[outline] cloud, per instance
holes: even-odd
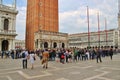
[[[87,22],[87,10],[86,12],[87,7],[85,6],[89,6],[89,19],[90,31],[97,31],[97,27],[98,23],[97,18],[97,12],[99,12],[100,24],[100,29],[103,30],[104,30],[105,22],[105,16],[107,20],[107,23],[108,29],[115,28],[119,27],[117,25],[117,18],[118,8],[118,4],[117,0],[101,0],[103,1],[99,0],[91,0],[93,1],[89,0],[59,0],[59,26],[60,32],[74,33],[87,32],[88,25]],[[26,19],[26,4],[27,0],[17,0],[18,8],[17,8],[19,12],[17,16],[16,28],[17,30],[18,36],[15,38],[20,39],[25,39],[25,35]]]
[[[26,7],[18,7],[17,10],[19,11],[16,19],[16,29],[18,36],[17,35],[16,39],[20,39],[24,40],[25,39],[25,35],[26,21]]]
[[[109,2],[106,0],[100,1],[102,0],[99,0],[95,1],[97,0],[90,1],[92,0],[88,0],[89,6],[89,19],[90,31],[97,31],[98,27],[98,21],[97,14],[99,11],[99,18],[100,30],[104,30],[105,28],[105,18],[107,19],[107,23],[108,29],[116,28],[118,27],[117,24],[117,15],[118,11],[117,6],[118,6],[117,1],[113,0],[109,1]],[[88,30],[87,27],[87,9],[85,5],[83,6],[77,6],[79,7],[73,10],[64,11],[60,12],[59,17],[60,21],[59,19],[60,23],[60,32],[76,33],[85,32]],[[78,3],[80,2],[79,0]],[[74,6],[73,4],[72,6]],[[114,3],[116,4],[113,4]]]
[[[87,7],[83,7],[85,8],[80,8],[77,10],[65,12],[59,14],[60,16],[59,17],[60,21],[59,19],[60,23],[60,30],[63,31],[71,33],[79,32],[82,31],[82,32],[87,31],[87,24],[88,26],[87,19]],[[97,12],[97,10],[95,9],[89,9],[89,13],[90,19],[89,19],[91,27],[92,28],[96,27],[96,22],[97,18],[96,20]]]

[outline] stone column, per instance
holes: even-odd
[[[12,40],[8,40],[9,44],[8,49],[11,50],[12,48],[11,49],[12,44]]]
[[[0,22],[1,22],[1,26],[0,29],[4,29],[4,18],[1,17],[1,21]]]
[[[0,0],[0,4],[2,4],[2,0]]]
[[[12,30],[12,19],[9,19],[9,28],[8,26],[9,29],[7,30]]]
[[[53,47],[53,41],[51,39],[50,46],[52,49]]]
[[[48,48],[51,48],[51,44],[49,40],[48,44]]]
[[[7,19],[9,20],[8,30],[12,30],[12,20],[11,19]]]
[[[15,49],[15,40],[13,39],[11,40],[9,40],[9,44],[10,42],[9,46],[9,50],[14,49]]]
[[[16,0],[14,0],[13,5],[13,6],[16,10]]]
[[[120,30],[118,30],[118,48],[120,48]]]
[[[16,19],[14,19],[16,18],[12,19],[12,30],[15,31],[16,31]]]
[[[113,44],[108,46],[115,46],[115,32],[114,30],[112,35],[114,36],[110,37],[114,40],[113,41],[111,44]]]
[[[61,45],[61,41],[59,41],[59,48],[63,47]]]
[[[2,41],[0,38],[0,50],[1,52]]]
[[[12,48],[15,49],[15,39],[13,39],[13,44]]]
[[[0,16],[0,25],[1,23],[0,31],[2,28],[2,18]]]
[[[39,45],[40,43],[39,48],[42,48],[42,41],[40,39],[39,43]]]
[[[38,50],[40,47],[40,41],[38,39]]]

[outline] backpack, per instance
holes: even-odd
[[[25,58],[25,53],[22,53],[22,58]]]
[[[61,55],[61,58],[64,59],[64,55]]]

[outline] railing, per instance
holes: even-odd
[[[0,30],[0,34],[7,35],[16,35],[16,31],[14,30]]]

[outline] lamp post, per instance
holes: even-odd
[[[88,48],[90,48],[90,36],[89,23],[89,7],[87,5],[87,17],[88,29]]]

